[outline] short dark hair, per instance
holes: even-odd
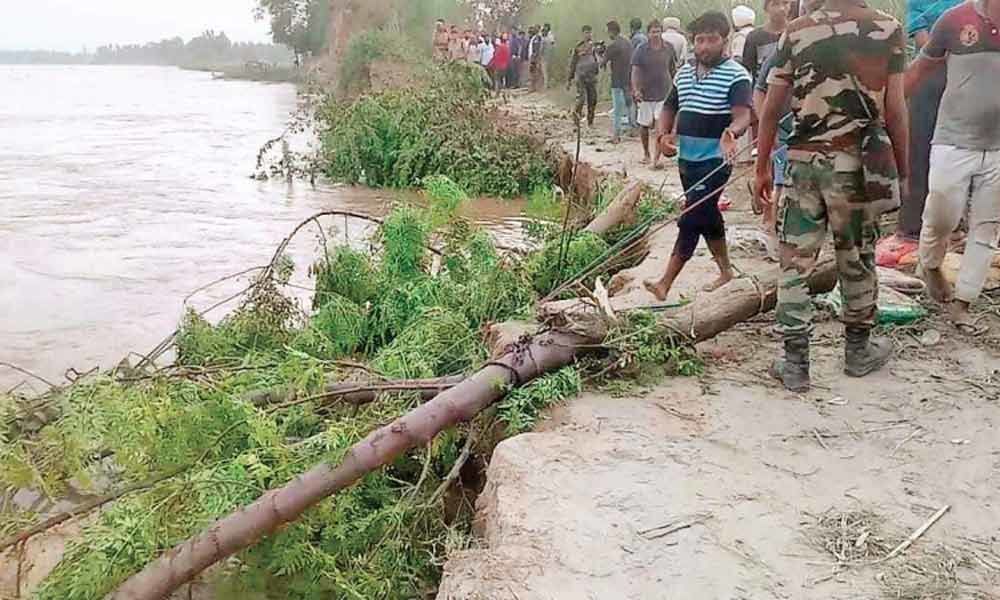
[[[593,30],[592,26],[588,25],[584,25],[582,28],[582,32],[586,33],[588,32],[592,32]]]
[[[710,11],[703,14],[689,24],[687,29],[692,36],[709,33],[717,33],[724,38],[729,36],[731,29],[729,19],[722,13],[718,11]]]
[[[620,25],[617,21],[613,20],[607,23],[607,28],[608,32],[617,35],[621,33],[621,29]]]
[[[647,26],[647,33],[651,31],[654,28],[658,28],[662,30],[663,28],[662,24],[660,20],[655,18],[650,20]]]
[[[641,19],[637,17],[631,19],[630,23],[630,27],[632,31],[638,31],[642,29],[643,23]]]

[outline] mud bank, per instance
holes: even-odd
[[[760,317],[698,347],[710,369],[699,379],[672,379],[644,393],[618,397],[593,392],[553,412],[539,431],[500,442],[489,465],[487,485],[477,504],[477,545],[450,558],[438,596],[438,600],[511,599],[523,600],[634,599],[931,599],[1000,597],[1000,439],[995,434],[1000,417],[1000,321],[990,298],[981,309],[994,328],[988,337],[972,340],[960,336],[935,314],[916,325],[888,330],[897,352],[888,369],[860,381],[843,376],[842,327],[829,317],[818,325],[814,340],[814,390],[805,396],[790,395],[766,377],[766,369],[779,350],[771,316]],[[585,131],[580,156],[596,173],[621,173],[677,191],[676,167],[669,162],[665,174],[639,167],[641,152],[635,139],[615,147],[603,141],[605,120],[596,131]],[[542,97],[517,95],[506,108],[510,119],[544,135],[558,151],[575,154],[576,135],[561,109]],[[749,274],[766,265],[741,180],[730,188],[735,205],[728,214],[735,266]],[[679,281],[675,297],[691,299],[716,273],[704,246]],[[818,524],[842,517],[845,525],[864,515],[867,530],[846,543],[866,558],[845,554]],[[879,560],[944,505],[952,508],[906,551],[888,562]]]

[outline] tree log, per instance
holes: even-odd
[[[642,184],[637,180],[628,184],[608,206],[603,212],[596,217],[584,230],[602,236],[619,226],[635,224],[637,216],[637,207],[642,195]]]
[[[761,278],[745,278],[736,280],[711,293],[706,293],[693,302],[681,308],[667,311],[659,321],[668,327],[683,333],[692,341],[699,342],[713,338],[736,325],[775,308],[777,300],[779,270],[775,269]],[[810,293],[819,294],[831,291],[836,285],[838,273],[835,258],[829,257],[819,263],[809,282]]]
[[[758,277],[737,279],[713,292],[700,294],[692,303],[679,308],[663,308],[657,305],[651,296],[645,297],[639,294],[627,294],[610,298],[611,309],[617,314],[637,310],[652,310],[661,313],[658,321],[696,343],[707,340],[761,313],[772,310],[776,306],[779,270],[773,269]],[[605,330],[606,316],[593,302],[578,299],[546,303],[539,307],[539,321],[590,336]],[[830,257],[820,261],[809,281],[810,292],[814,294],[826,293],[833,289],[837,280],[836,259]]]
[[[522,384],[572,363],[578,345],[593,341],[575,334],[551,332],[540,336],[487,366],[460,384],[370,435],[352,447],[339,465],[321,464],[280,488],[268,492],[252,504],[218,521],[201,534],[179,545],[126,581],[111,597],[115,600],[162,600],[210,566],[256,543],[285,524],[296,520],[308,509],[327,497],[353,484],[370,472],[387,464],[406,451],[424,445],[440,432],[472,418],[505,395],[509,386]]]

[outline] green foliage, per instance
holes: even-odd
[[[496,127],[485,102],[486,94],[478,70],[462,63],[428,68],[425,85],[364,95],[354,100],[331,100],[319,114],[325,132],[322,137],[322,159],[326,175],[335,180],[378,187],[406,188],[416,186],[427,176],[446,175],[469,194],[511,197],[524,194],[551,178],[551,173],[538,142],[527,136],[509,133]]]
[[[191,309],[183,317],[177,339],[178,363],[189,365],[202,365],[230,359],[238,359],[250,353],[278,351],[294,338],[293,332],[301,316],[297,306],[278,289],[278,281],[266,280],[254,286],[240,307],[216,326],[211,325]]]
[[[625,389],[629,390],[633,385],[648,386],[658,383],[666,376],[697,376],[703,374],[704,364],[691,346],[681,341],[676,333],[660,325],[654,313],[647,311],[628,312],[622,324],[609,333],[603,345],[609,350],[614,366],[613,372],[619,383],[625,381]]]
[[[511,391],[499,404],[498,417],[507,424],[507,435],[515,435],[529,431],[535,426],[538,418],[544,410],[558,403],[563,402],[579,394],[582,390],[583,384],[579,371],[574,367],[566,367],[558,371],[544,376],[523,387]]]
[[[328,297],[327,301],[310,322],[295,338],[292,344],[293,348],[319,358],[330,360],[352,355],[360,349],[365,339],[366,316],[361,306],[345,297],[333,295]]]
[[[320,308],[333,298],[340,297],[346,298],[359,305],[363,305],[375,295],[377,288],[375,277],[375,270],[368,255],[345,246],[335,248],[332,253],[318,263],[311,269],[316,281],[316,291],[314,295],[313,309]]]
[[[457,215],[459,210],[471,199],[464,189],[447,176],[441,175],[432,175],[423,179],[422,184],[426,197],[430,200],[430,218],[432,227],[437,228],[453,220]]]
[[[544,296],[603,256],[609,249],[608,243],[598,235],[583,231],[574,235],[567,245],[565,251],[561,252],[562,239],[558,238],[551,241],[540,251],[531,256],[526,267],[534,289],[538,294]],[[593,286],[593,277],[584,284]]]
[[[479,336],[462,315],[443,308],[434,307],[422,310],[394,340],[374,357],[373,366],[378,372],[393,378],[426,378],[462,372],[470,368],[477,359],[481,358]]]

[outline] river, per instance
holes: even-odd
[[[164,67],[0,66],[0,244],[0,362],[18,366],[58,384],[70,367],[82,373],[95,367],[110,368],[130,352],[146,353],[176,327],[187,294],[205,283],[268,261],[276,246],[298,222],[321,210],[346,210],[381,216],[394,199],[393,193],[330,185],[257,181],[250,178],[259,146],[282,132],[298,101],[294,86],[213,80],[209,74]],[[518,235],[521,221],[517,204],[479,200],[470,215],[506,243]],[[308,286],[306,270],[318,247],[319,234],[312,228],[289,248],[297,267],[296,283]],[[189,303],[196,308],[206,307],[240,289],[246,282],[235,280],[196,295]],[[0,393],[25,380],[26,376],[0,364]],[[368,225],[351,221],[347,237],[355,242],[364,238]],[[31,389],[42,391],[46,386],[29,379]]]

